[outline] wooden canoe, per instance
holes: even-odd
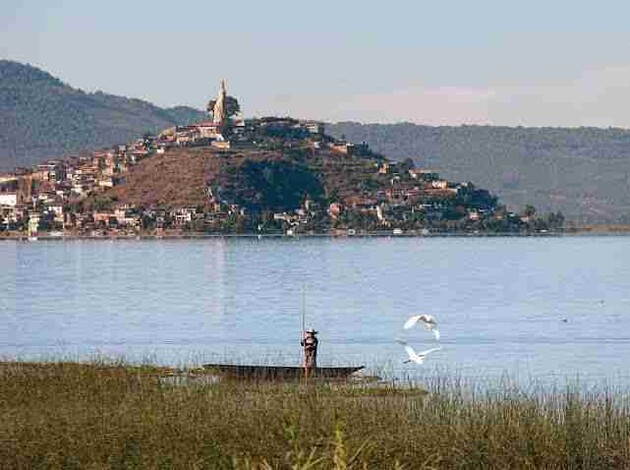
[[[229,378],[251,380],[299,380],[305,376],[305,368],[297,366],[281,366],[247,365],[212,364],[204,364],[203,368],[216,372],[223,377]],[[349,366],[345,367],[318,367],[311,370],[309,377],[321,379],[341,379],[346,378],[353,373],[364,368],[364,366]]]

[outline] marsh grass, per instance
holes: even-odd
[[[166,368],[128,365],[121,363],[42,363],[0,362],[0,459],[4,468],[216,468],[220,469],[489,468],[630,468],[630,403],[627,394],[617,391],[585,391],[573,386],[554,392],[523,392],[509,386],[488,393],[465,387],[456,379],[445,378],[425,384],[427,391],[414,386],[230,382],[214,383],[189,381],[185,386],[165,383],[161,378],[178,372]]]

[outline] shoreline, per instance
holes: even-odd
[[[606,226],[585,226],[568,228],[561,231],[527,232],[424,232],[415,230],[407,232],[399,233],[389,230],[350,233],[346,230],[338,230],[325,233],[300,233],[296,234],[276,233],[217,233],[195,232],[166,232],[161,234],[151,233],[121,234],[86,234],[68,233],[53,235],[49,233],[42,233],[35,236],[29,236],[22,233],[12,233],[0,234],[0,240],[29,241],[59,241],[82,240],[172,240],[234,238],[284,238],[289,239],[312,238],[447,238],[451,237],[464,238],[517,237],[614,236],[625,236],[630,235],[630,226],[623,225],[615,226],[604,225]]]

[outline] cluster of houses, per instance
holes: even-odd
[[[30,169],[21,168],[12,173],[0,176],[0,231],[28,231],[31,236],[42,230],[55,234],[80,229],[85,217],[70,210],[70,203],[90,194],[104,191],[119,184],[130,167],[159,150],[158,139],[151,137],[147,137],[128,144],[76,156],[48,160]]]
[[[374,173],[384,183],[377,189],[348,195],[335,202],[330,203],[324,210],[331,223],[331,228],[339,228],[353,234],[359,230],[388,230],[401,234],[401,229],[420,230],[430,227],[436,228],[450,219],[459,221],[460,226],[468,225],[473,226],[481,220],[489,218],[519,224],[524,222],[523,217],[507,211],[497,205],[497,198],[486,190],[477,188],[470,182],[453,183],[442,178],[432,170],[406,167],[401,163],[383,162],[374,164]],[[320,216],[323,209],[320,205],[307,199],[305,204],[291,213],[274,213],[274,219],[282,222],[289,233],[298,233],[312,227],[312,221]]]
[[[220,220],[221,210],[214,214],[202,214],[193,207],[185,207],[169,210],[156,208],[144,209],[122,206],[112,210],[102,210],[98,206],[87,209],[76,203],[89,195],[99,194],[125,181],[125,176],[129,169],[143,160],[157,154],[161,154],[173,148],[196,146],[208,146],[218,150],[229,150],[232,146],[245,148],[257,144],[253,135],[262,130],[272,136],[276,132],[290,132],[296,136],[323,135],[323,124],[311,121],[302,121],[286,118],[263,118],[247,120],[233,120],[228,128],[222,123],[216,123],[211,120],[168,129],[156,136],[147,135],[130,143],[74,156],[48,160],[32,168],[21,168],[9,174],[0,175],[0,232],[27,232],[32,237],[43,231],[53,235],[112,232],[120,234],[132,234],[146,228],[147,224],[156,229],[177,229],[188,228],[196,220]],[[232,204],[228,204],[226,216],[235,213],[241,214],[242,210]],[[352,145],[336,143],[339,151],[347,153]],[[208,187],[209,202],[221,203]],[[228,133],[229,139],[223,136]]]

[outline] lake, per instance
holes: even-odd
[[[299,364],[301,318],[320,332],[320,365],[366,364],[368,372],[395,378],[418,378],[435,371],[483,381],[507,376],[518,381],[562,384],[577,377],[582,383],[630,386],[630,238],[622,236],[577,236],[569,237],[267,238],[213,238],[194,240],[85,240],[22,242],[0,241],[0,283],[4,286],[0,299],[0,356],[12,359],[63,359],[85,360],[100,356],[173,365],[195,365],[206,362]],[[441,350],[430,355],[423,366],[403,364],[406,354],[395,338],[403,338],[418,351],[436,346],[432,335],[419,326],[407,331],[401,328],[409,314],[432,313],[439,323]]]

